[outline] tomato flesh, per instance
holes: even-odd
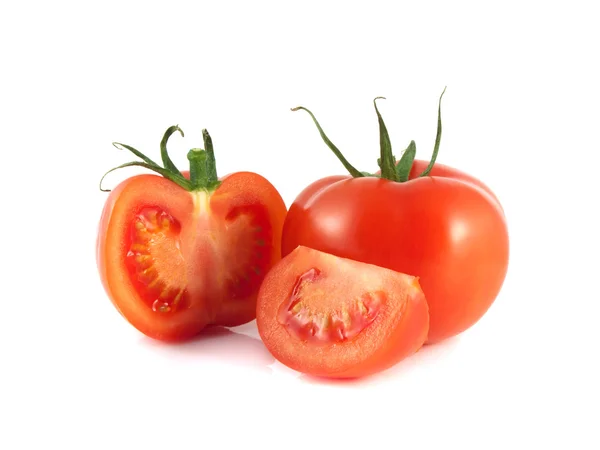
[[[343,258],[305,247],[299,246],[282,260],[267,274],[259,291],[257,303],[257,324],[260,335],[270,352],[282,363],[298,371],[318,376],[341,378],[366,376],[390,367],[418,350],[426,339],[429,321],[427,304],[417,278],[380,267]]]
[[[260,285],[265,272],[268,268],[272,246],[272,231],[269,225],[266,211],[262,208],[255,207],[253,208],[236,208],[230,211],[225,218],[224,223],[225,234],[223,238],[226,243],[222,246],[229,271],[226,275],[229,284],[228,291],[233,299],[247,296]]]
[[[335,279],[323,276],[318,268],[312,268],[299,277],[293,288],[289,300],[281,304],[278,314],[278,322],[286,327],[291,336],[307,342],[326,345],[351,339],[356,336],[374,321],[386,296],[383,291],[359,293],[354,299],[349,297],[342,299],[326,296],[325,292],[333,292]],[[308,285],[313,285],[308,289]]]
[[[156,312],[165,313],[174,312],[179,308],[187,308],[190,302],[187,290],[187,280],[185,262],[180,252],[178,239],[181,227],[177,221],[167,213],[154,208],[144,208],[136,216],[130,227],[129,248],[126,262],[129,276],[136,285],[141,299]]]

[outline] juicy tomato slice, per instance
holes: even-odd
[[[419,349],[427,338],[429,319],[427,303],[417,278],[377,266],[335,256],[300,245],[282,260],[267,274],[259,291],[257,303],[257,324],[260,336],[271,353],[282,363],[295,370],[315,376],[338,378],[351,378],[369,375],[390,367]]]
[[[140,175],[126,180],[111,192],[102,215],[98,238],[98,264],[103,284],[114,305],[129,322],[146,335],[160,340],[179,340],[191,337],[210,324],[233,326],[253,320],[255,316],[257,291],[265,274],[280,258],[281,230],[286,211],[285,204],[275,189],[267,180],[256,174],[241,172],[222,178],[222,184],[212,193],[204,191],[188,192],[166,179],[155,175]]]

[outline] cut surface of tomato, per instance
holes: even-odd
[[[185,261],[178,247],[178,241],[181,226],[172,216],[155,208],[144,208],[136,216],[130,227],[129,238],[126,242],[127,253],[126,262],[129,277],[137,286],[140,297],[145,302],[156,312],[166,313],[175,311],[179,308],[185,308],[189,306],[189,294],[187,290],[187,281]]]
[[[257,324],[260,335],[270,352],[282,363],[298,371],[317,376],[343,378],[366,376],[388,368],[417,351],[426,339],[429,321],[427,304],[416,277],[372,265],[338,257],[306,247],[299,246],[281,261],[267,274],[259,291],[257,303]]]

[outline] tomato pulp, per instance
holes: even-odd
[[[298,371],[316,376],[339,378],[349,378],[366,376],[388,368],[417,351],[426,339],[428,328],[428,307],[417,278],[383,268],[338,257],[305,247],[299,246],[277,264],[266,276],[260,289],[257,304],[257,325],[261,338],[269,350],[280,362]]]

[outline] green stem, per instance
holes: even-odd
[[[194,190],[201,189],[207,185],[207,162],[208,156],[206,150],[195,148],[188,151],[187,157],[189,161],[190,175],[190,181]]]
[[[381,171],[381,177],[393,181],[398,181],[396,171],[394,154],[393,156],[391,143],[388,132],[382,117],[378,109],[376,101],[379,99],[385,99],[385,97],[376,97],[373,101],[374,106],[377,114],[380,133],[380,155],[379,164]]]
[[[361,172],[359,171],[353,166],[348,162],[341,152],[329,139],[324,132],[319,123],[312,112],[306,108],[301,106],[297,106],[299,107],[291,108],[292,111],[304,110],[310,115],[313,121],[317,127],[322,138],[325,143],[329,147],[351,175],[356,178],[366,176]]]
[[[106,192],[110,192],[111,190],[102,188],[102,183],[105,177],[110,173],[118,169],[135,166],[142,167],[153,171],[158,173],[164,177],[177,184],[183,188],[190,191],[192,187],[190,182],[186,179],[184,177],[180,177],[166,169],[163,168],[155,164],[150,164],[145,162],[137,161],[130,162],[125,163],[111,169],[104,174],[101,179],[99,185],[101,191]]]
[[[186,179],[169,157],[167,150],[167,143],[170,136],[178,130],[183,137],[183,131],[176,125],[168,128],[164,135],[160,145],[161,151],[161,155],[164,167],[162,167],[144,154],[131,146],[115,142],[112,144],[118,149],[127,149],[143,161],[135,161],[122,164],[110,170],[103,175],[100,181],[100,190],[104,192],[110,192],[110,190],[102,188],[102,183],[106,175],[118,169],[134,166],[142,167],[154,171],[188,191],[204,189],[211,191],[218,187],[220,183],[218,179],[212,141],[207,131],[203,129],[203,136],[205,145],[208,150],[196,149],[189,150],[188,159],[190,163],[190,180]]]
[[[144,161],[149,165],[158,166],[158,164],[138,150],[128,145],[116,142],[113,142],[112,145],[116,148],[120,150],[124,149],[129,151]]]
[[[212,185],[218,182],[218,178],[216,168],[216,161],[214,153],[212,139],[206,129],[203,129],[202,132],[205,149],[207,155],[207,159],[206,163],[207,167],[207,181],[208,185]]]
[[[439,150],[442,132],[441,111],[441,101],[444,94],[447,88],[445,87],[439,98],[438,111],[438,119],[437,130],[434,148],[433,154],[429,164],[425,170],[418,177],[423,177],[428,175],[434,167],[437,157]]]
[[[187,155],[190,165],[190,179],[193,190],[206,190],[213,191],[220,183],[217,175],[216,164],[212,140],[207,130],[203,129],[202,131],[205,149],[201,149],[195,148],[190,150]]]
[[[162,161],[163,161],[164,168],[170,171],[183,177],[182,173],[180,172],[170,158],[167,151],[167,143],[171,135],[178,130],[183,138],[184,134],[183,131],[176,125],[168,128],[165,133],[160,143]]]
[[[414,140],[412,140],[402,156],[396,167],[396,171],[397,177],[399,182],[404,182],[408,181],[410,173],[416,154],[416,145]]]

